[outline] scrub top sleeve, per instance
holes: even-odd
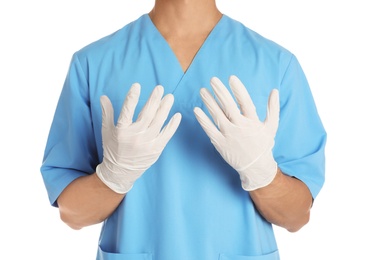
[[[93,173],[98,162],[97,149],[92,124],[88,89],[89,89],[87,78],[76,55],[73,55],[69,69],[58,102],[48,137],[41,168],[40,168],[51,205],[58,206],[56,202],[57,198],[67,185],[77,178],[84,175]]]
[[[296,57],[293,55],[283,75],[280,87],[280,103],[281,107],[280,116],[280,122],[275,141],[274,155],[280,169],[286,174],[297,178],[304,182],[308,187],[314,199],[318,195],[324,183],[325,177],[325,147],[327,135],[320,118],[307,80],[303,71]]]

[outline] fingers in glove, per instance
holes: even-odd
[[[160,143],[163,146],[161,147],[165,147],[168,142],[172,137],[176,131],[181,121],[181,117],[182,117],[180,113],[176,113],[176,114],[172,116],[172,117],[168,123],[162,130],[159,135]]]
[[[138,122],[142,127],[147,128],[150,124],[154,117],[159,107],[164,93],[164,89],[162,85],[157,85],[153,90],[149,98],[139,114],[137,119],[136,122]]]
[[[231,94],[221,81],[217,78],[213,77],[210,82],[210,83],[215,94],[225,115],[231,122],[235,122],[240,115],[240,111]]]
[[[271,134],[275,135],[278,127],[279,121],[280,106],[279,99],[279,92],[277,89],[273,89],[270,94],[268,102],[267,111],[267,115],[265,121],[267,131],[271,131]]]
[[[114,127],[114,111],[111,102],[108,97],[104,95],[100,97],[100,102],[102,110],[102,128],[105,130],[112,129],[110,128]]]
[[[205,132],[213,143],[219,143],[219,140],[224,137],[223,136],[221,132],[218,129],[213,123],[209,117],[205,114],[201,108],[197,107],[194,108],[194,113],[196,117],[197,120]]]
[[[153,119],[149,128],[151,129],[154,136],[158,135],[158,134],[163,126],[165,121],[166,121],[170,111],[174,102],[174,96],[171,94],[167,94],[162,100],[154,118]]]
[[[221,108],[210,92],[207,89],[203,88],[200,90],[200,94],[202,99],[213,119],[213,120],[220,130],[221,131],[225,130],[225,127],[229,124],[229,120],[226,116]]]
[[[133,115],[139,99],[140,93],[140,88],[141,88],[139,83],[134,83],[131,87],[127,95],[123,104],[122,108],[117,124],[118,127],[123,128],[121,127],[126,127],[132,124]]]
[[[259,120],[258,115],[257,115],[255,106],[247,90],[244,85],[240,80],[240,79],[233,75],[229,78],[229,83],[233,93],[240,107],[241,113],[246,117],[252,120]]]

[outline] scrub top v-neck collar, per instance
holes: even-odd
[[[157,45],[161,47],[162,49],[161,53],[163,53],[166,55],[165,60],[171,64],[169,67],[173,70],[170,72],[174,75],[181,75],[179,81],[176,86],[180,85],[179,84],[186,75],[190,73],[193,68],[192,67],[196,66],[196,61],[206,47],[212,40],[219,30],[226,19],[226,15],[222,14],[222,16],[210,32],[194,56],[186,71],[183,70],[179,61],[176,55],[165,38],[163,36],[152,21],[148,14],[142,15],[143,23],[145,24],[146,34],[145,36],[152,40]]]

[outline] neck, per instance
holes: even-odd
[[[163,35],[171,35],[173,34],[178,36],[191,34],[192,33],[207,32],[211,30],[219,20],[222,15],[215,4],[215,0],[156,0],[153,8],[150,12],[149,15],[154,24]]]

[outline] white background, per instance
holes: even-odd
[[[282,260],[307,259],[378,259],[376,252],[378,230],[377,197],[377,140],[378,36],[378,14],[375,1],[323,0],[314,1],[292,0],[287,1],[271,0],[260,1],[250,0],[218,0],[221,11],[242,22],[252,29],[289,49],[297,56],[307,75],[321,116],[328,133],[326,182],[314,205],[310,223],[298,232],[291,233],[275,227]],[[73,52],[87,44],[120,28],[129,22],[150,10],[153,4],[153,0],[61,1],[38,0],[34,1],[19,0],[0,2],[0,80],[1,92],[0,113],[1,127],[0,142],[1,148],[0,169],[0,232],[2,239],[0,246],[3,255],[8,255],[8,259],[59,259],[84,260],[95,259],[100,226],[98,225],[74,231],[60,221],[57,209],[50,206],[39,170],[47,135],[59,93]]]

